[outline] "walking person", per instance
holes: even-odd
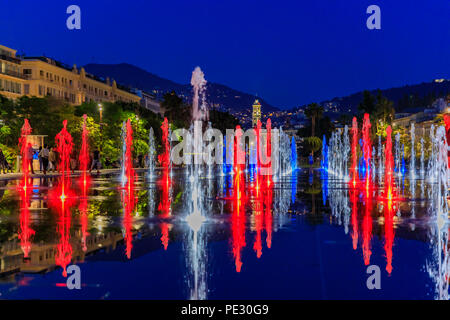
[[[43,161],[41,156],[41,152],[43,148],[44,147],[40,146],[38,152],[39,168],[40,172],[41,172],[45,171],[43,169]]]
[[[95,166],[96,170],[97,168],[97,174],[101,173],[100,172],[99,169],[101,164],[100,161],[100,152],[97,147],[95,149],[92,156],[93,158],[91,167],[89,171],[90,174]]]
[[[8,167],[5,155],[3,153],[2,149],[0,149],[0,168],[3,172],[5,175],[7,172]]]
[[[55,152],[53,147],[52,147],[49,152],[49,162],[51,165],[51,169],[54,173],[56,170],[56,152]],[[50,172],[50,167],[49,170]]]
[[[33,166],[33,159],[35,152],[31,144],[32,143],[28,143],[27,149],[26,152],[26,156],[25,161],[28,163],[25,165],[30,166],[31,170],[31,172],[33,175],[35,174]]]
[[[41,150],[39,154],[39,157],[42,161],[42,169],[45,176],[48,168],[49,162],[49,151],[47,145],[44,145],[44,146]]]

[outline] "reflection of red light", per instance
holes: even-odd
[[[393,208],[392,201],[389,200],[385,202],[385,224],[384,222],[385,230],[385,244],[384,248],[385,248],[387,264],[386,269],[389,274],[391,274],[393,268],[392,265],[393,253],[392,251],[394,239],[394,233]]]
[[[265,226],[267,235],[266,242],[268,248],[271,248],[272,240],[272,219],[273,221],[272,214],[272,199],[273,193],[272,195],[271,181],[271,177],[267,176],[268,187],[265,191],[265,197],[264,201],[265,207]]]
[[[80,200],[79,209],[80,215],[80,219],[82,238],[82,249],[85,253],[87,251],[86,240],[87,235],[89,235],[87,231],[88,225],[88,192],[90,185],[90,180],[89,176],[81,176],[80,179],[80,184],[82,188],[82,196]]]
[[[373,200],[369,197],[370,193],[367,193],[365,201],[365,214],[364,216],[362,225],[363,241],[362,247],[365,266],[370,264],[371,250],[372,226],[371,207],[371,202]]]
[[[61,179],[56,187],[49,194],[50,201],[49,203],[56,211],[58,215],[57,220],[57,231],[59,235],[59,241],[56,248],[55,263],[63,268],[63,276],[67,277],[66,267],[71,262],[72,256],[72,247],[70,241],[71,217],[71,207],[73,204],[75,197],[70,187],[70,181]]]
[[[255,221],[256,236],[253,248],[256,252],[257,253],[257,257],[260,258],[262,254],[262,250],[261,233],[263,226],[263,215],[262,208],[263,204],[261,200],[262,199],[256,198],[254,202],[254,209],[253,213]]]
[[[352,235],[351,233],[353,248],[355,250],[357,249],[358,239],[358,226],[357,205],[357,191],[352,189],[351,193],[352,213],[351,212],[352,230]]]
[[[160,183],[162,190],[161,201],[158,206],[158,210],[162,212],[162,218],[167,219],[172,214],[170,213],[171,205],[170,189],[172,183],[168,169],[169,168],[165,168],[161,177]],[[164,221],[161,225],[161,233],[162,231],[161,241],[164,247],[164,250],[167,250],[168,245],[169,241],[169,224]]]
[[[245,197],[243,197],[240,190],[243,179],[240,178],[241,172],[237,171],[237,176],[234,180],[233,191],[234,189],[234,199],[232,217],[232,240],[233,254],[235,258],[236,271],[240,272],[242,267],[241,254],[241,249],[246,246],[245,239],[245,214],[244,207]],[[235,165],[239,168],[239,165],[235,164]]]
[[[27,185],[29,181],[28,177],[25,174],[22,180],[22,185],[18,188],[20,196],[20,205],[21,207],[19,221],[20,219],[20,225],[18,237],[19,237],[22,250],[25,258],[28,258],[29,254],[31,250],[31,237],[36,233],[30,226],[31,222],[30,221],[29,200],[30,196],[29,191],[32,188],[28,188]]]

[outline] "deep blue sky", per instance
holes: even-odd
[[[207,80],[224,84],[236,89],[261,96],[273,105],[284,108],[344,95],[365,89],[385,88],[428,81],[437,78],[450,78],[450,0],[320,0],[315,1],[297,0],[125,0],[2,0],[0,14],[1,44],[15,48],[28,55],[46,55],[70,64],[84,65],[91,62],[104,63],[129,62],[160,76],[182,83],[188,83],[193,69],[197,64],[204,70]],[[82,30],[70,32],[66,27],[66,8],[71,4],[80,5],[82,13]],[[366,25],[366,7],[374,3],[381,7],[381,30],[367,30]]]

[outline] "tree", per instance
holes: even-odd
[[[210,110],[209,114],[209,118],[212,127],[218,129],[224,134],[225,134],[226,129],[232,129],[234,128],[240,123],[239,120],[229,113],[227,112],[223,112],[216,110]]]
[[[311,128],[312,128],[311,132],[311,136],[314,137],[315,135],[315,130],[316,120],[322,118],[323,112],[323,107],[316,103],[312,103],[307,106],[307,107],[305,111],[305,115],[309,118],[311,119]]]
[[[305,149],[314,154],[314,152],[316,152],[322,148],[322,141],[320,138],[316,137],[308,137],[304,139]]]
[[[164,94],[163,99],[161,103],[161,108],[164,109],[164,116],[167,117],[168,121],[176,127],[179,128],[184,128],[188,127],[190,122],[191,116],[191,109],[188,105],[184,104],[183,99],[177,95],[173,90],[172,92]]]
[[[362,113],[368,113],[369,115],[373,114],[376,110],[376,104],[375,97],[368,90],[364,90],[363,93],[363,97],[361,102],[359,103],[358,108]]]

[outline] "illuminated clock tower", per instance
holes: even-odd
[[[252,127],[254,128],[257,126],[258,120],[261,120],[261,105],[258,99],[256,99],[252,107],[253,107],[252,116]]]

